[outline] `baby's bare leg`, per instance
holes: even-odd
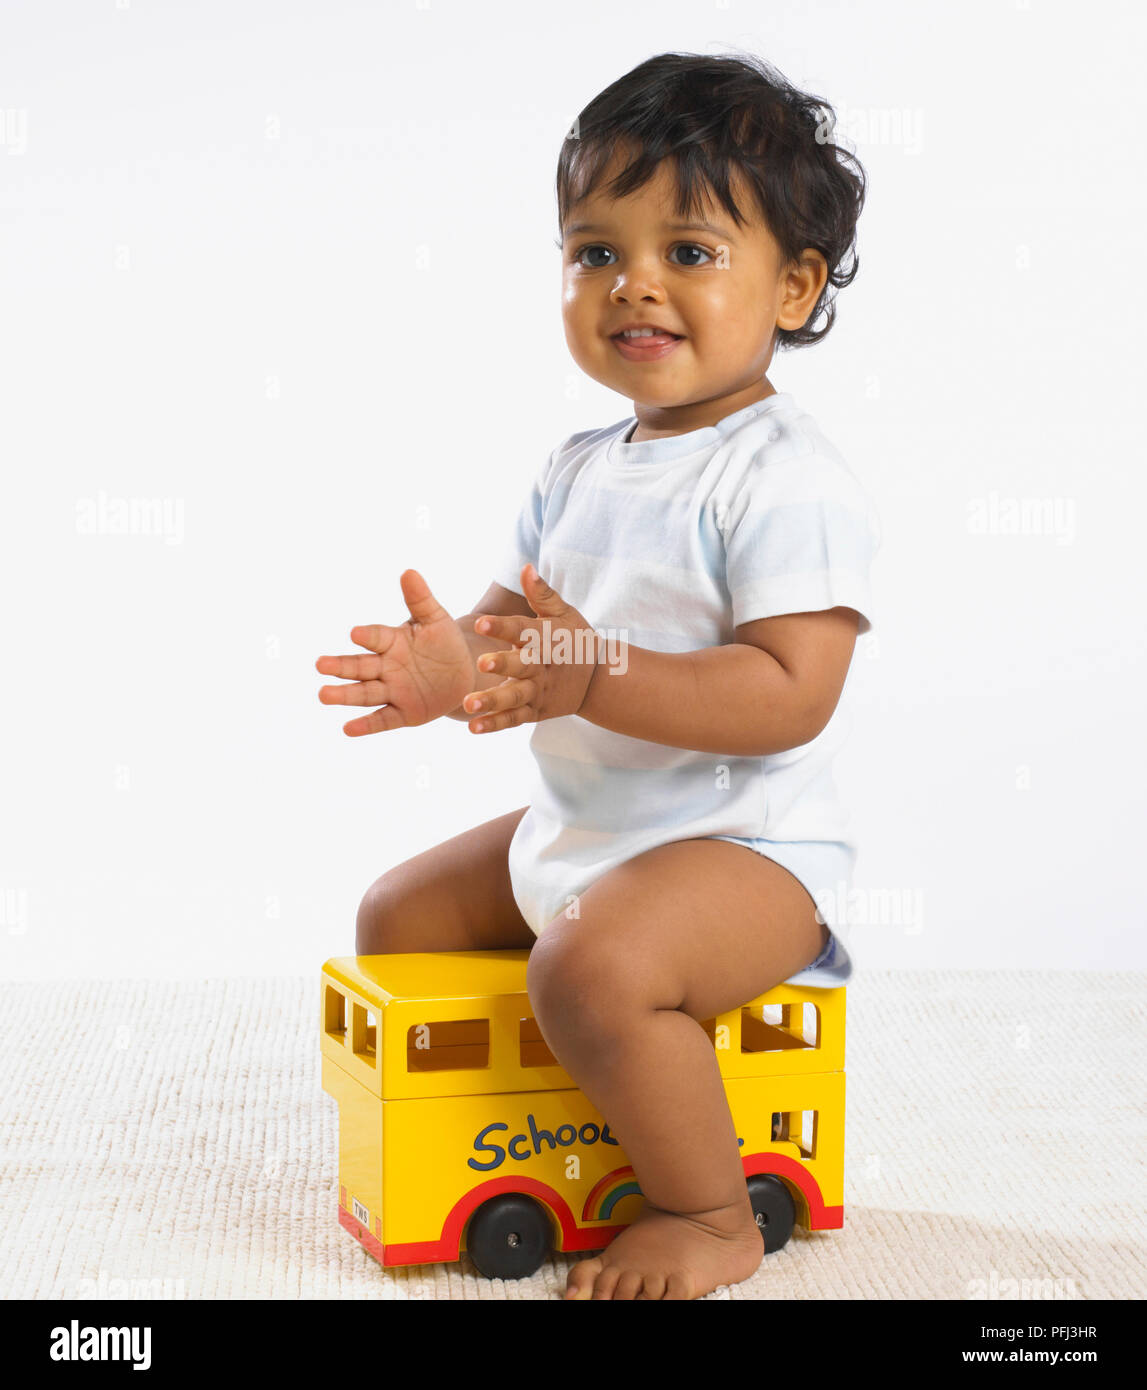
[[[616,1133],[634,1169],[646,1203],[637,1219],[598,1257],[581,1261],[570,1273],[567,1298],[694,1298],[752,1275],[763,1257],[760,1233],[754,1221],[733,1124],[712,1044],[699,1022],[748,1002],[808,965],[828,941],[811,896],[787,870],[747,848],[718,839],[696,839],[659,846],[610,871],[579,898],[579,918],[558,917],[546,926],[529,958],[528,989],[541,1032],[555,1055]]]
[[[508,866],[508,846],[526,807],[521,808],[462,833],[388,870],[365,893],[358,911],[356,929],[356,955],[368,954],[531,947],[536,938],[520,914],[512,892]]]

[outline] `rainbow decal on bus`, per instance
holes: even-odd
[[[618,1201],[629,1195],[640,1194],[641,1190],[636,1180],[634,1170],[630,1165],[611,1171],[598,1181],[587,1196],[581,1217],[582,1221],[592,1221],[608,1219]]]

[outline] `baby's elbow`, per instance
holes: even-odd
[[[750,756],[770,756],[802,747],[816,739],[827,726],[835,710],[835,705],[827,709],[820,705],[802,701],[792,712],[787,720],[779,721],[774,718],[765,729],[761,731]]]

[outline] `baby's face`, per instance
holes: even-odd
[[[734,195],[749,223],[739,228],[719,202],[713,201],[699,219],[680,217],[675,206],[675,185],[669,160],[661,163],[650,181],[630,196],[615,200],[600,192],[622,163],[614,162],[594,194],[573,206],[563,230],[563,318],[567,344],[576,362],[589,376],[641,404],[663,408],[722,399],[760,383],[769,364],[775,327],[800,327],[820,292],[821,276],[807,306],[808,275],[781,273],[779,250],[746,188],[734,184]],[[615,335],[630,322],[646,322],[681,336],[670,345],[627,346]]]

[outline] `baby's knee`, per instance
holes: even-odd
[[[382,918],[378,902],[377,885],[372,885],[363,896],[360,902],[356,918],[355,955],[381,954],[382,949],[378,944],[382,928]]]
[[[395,880],[388,873],[375,881],[362,897],[356,917],[355,955],[372,955],[407,951],[419,948],[406,944],[409,934],[406,925],[407,914],[403,907],[403,893]]]
[[[592,1049],[609,1045],[628,1030],[634,1013],[653,1007],[647,982],[638,962],[626,957],[618,940],[595,933],[585,933],[556,921],[543,931],[530,953],[527,966],[527,992],[544,1034],[568,1047]]]

